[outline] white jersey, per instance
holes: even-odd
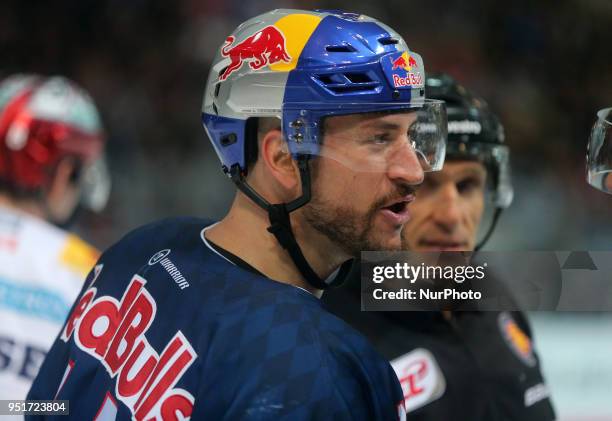
[[[24,399],[48,350],[57,336],[89,270],[93,267],[99,252],[78,238],[44,221],[14,210],[0,207],[0,399]]]

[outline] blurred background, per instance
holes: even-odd
[[[228,34],[243,20],[276,7],[346,9],[374,16],[401,32],[411,49],[423,55],[427,71],[445,71],[488,100],[504,124],[512,155],[515,201],[502,217],[489,245],[489,249],[550,250],[612,250],[612,198],[589,187],[585,181],[584,156],[588,135],[598,109],[612,105],[612,60],[609,47],[612,40],[612,0],[558,0],[498,2],[482,0],[430,0],[424,3],[399,0],[303,1],[187,0],[173,1],[150,0],[46,1],[3,0],[0,4],[0,78],[17,71],[67,75],[89,90],[100,108],[109,138],[108,155],[114,184],[109,205],[103,216],[85,215],[76,229],[84,238],[104,249],[132,228],[165,216],[190,215],[214,218],[222,217],[234,194],[234,186],[224,176],[200,123],[200,106],[210,61]],[[536,339],[561,420],[612,420],[612,318],[608,314],[532,314]]]

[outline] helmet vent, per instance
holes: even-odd
[[[331,75],[327,74],[329,75],[318,75],[316,76],[319,82],[320,82],[325,85],[335,84],[334,77],[336,75]]]
[[[399,40],[395,38],[389,37],[383,37],[378,39],[379,43],[383,45],[394,45],[399,43]]]
[[[381,84],[365,72],[351,72],[349,73],[337,73],[316,75],[314,80],[335,95],[339,95],[355,93],[372,93],[377,91]]]
[[[344,76],[352,83],[363,83],[372,82],[372,80],[367,74],[363,73],[345,73]]]
[[[349,53],[357,51],[354,47],[349,44],[341,44],[339,45],[330,45],[326,46],[326,50],[327,52],[336,53]]]

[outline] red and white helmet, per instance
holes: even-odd
[[[104,136],[98,112],[91,98],[87,93],[72,82],[62,77],[46,77],[19,74],[9,77],[0,83],[0,182],[7,190],[15,192],[30,192],[45,191],[52,179],[55,167],[63,157],[73,157],[82,170],[81,179],[83,196],[82,204],[95,211],[101,210],[106,203],[110,190],[110,181],[104,158]]]

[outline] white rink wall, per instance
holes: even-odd
[[[612,421],[612,313],[571,313],[531,312],[529,316],[535,338],[535,345],[541,359],[545,378],[550,388],[554,405],[559,421]]]

